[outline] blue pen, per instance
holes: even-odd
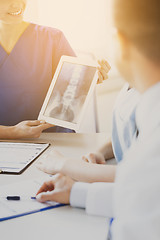
[[[23,195],[22,197],[20,196],[7,196],[6,198],[7,200],[18,201],[22,199],[23,199]],[[37,198],[35,197],[29,197],[29,199],[35,200]],[[26,199],[26,198],[25,197],[25,199]]]

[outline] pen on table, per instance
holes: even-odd
[[[7,200],[18,201],[22,199],[23,199],[23,195],[22,197],[20,196],[7,196],[6,198]],[[28,197],[28,199],[34,200],[37,198],[35,197]],[[26,197],[25,198],[26,200]]]

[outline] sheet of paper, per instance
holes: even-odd
[[[48,207],[59,205],[59,204],[55,202],[39,203],[37,200],[33,199],[32,201],[31,197],[35,196],[36,193],[44,181],[44,179],[36,179],[34,180],[24,181],[14,184],[7,185],[3,186],[0,187],[0,221],[2,221],[6,218],[27,213],[34,211],[38,211]],[[8,200],[5,198],[8,196],[20,196],[21,200],[16,201]]]
[[[3,172],[10,172],[17,173],[21,171],[23,169],[29,164],[45,150],[48,146],[48,144],[44,144],[26,143],[18,143],[4,142],[0,142],[0,170]]]

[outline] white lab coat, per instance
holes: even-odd
[[[160,240],[160,82],[147,91],[142,97],[136,112],[136,123],[139,130],[139,136],[133,143],[131,147],[127,152],[122,162],[118,167],[116,179],[116,183],[95,183],[91,184],[79,183],[75,184],[71,192],[71,205],[78,207],[85,207],[87,212],[91,214],[101,215],[111,217],[115,217],[112,228],[113,240]]]

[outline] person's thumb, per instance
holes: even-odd
[[[51,127],[53,127],[53,125],[51,124],[46,123],[36,126],[36,128],[37,130],[42,132],[42,131]]]
[[[56,197],[54,191],[50,191],[52,192],[44,192],[37,195],[36,198],[39,202],[53,201],[57,201],[55,199]]]
[[[69,204],[69,194],[62,193],[64,192],[60,190],[54,190],[50,192],[47,192],[41,193],[36,196],[36,199],[40,202],[52,201],[64,204]]]
[[[44,124],[46,122],[42,120],[43,121],[38,120],[34,120],[32,121],[28,121],[27,124],[29,126],[37,126],[41,124]]]
[[[95,154],[91,153],[89,154],[89,158],[88,158],[90,163],[96,163],[96,159]]]

